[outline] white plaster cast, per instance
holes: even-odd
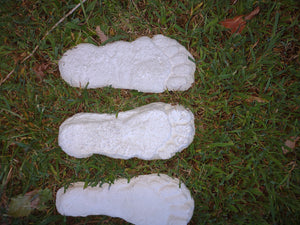
[[[194,201],[187,187],[182,182],[179,186],[179,180],[175,179],[163,174],[152,174],[148,175],[142,175],[131,179],[129,183],[127,179],[119,179],[110,185],[106,183],[101,186],[91,187],[89,186],[84,189],[84,182],[79,182],[72,184],[64,193],[64,188],[59,189],[56,196],[56,208],[59,213],[66,216],[83,217],[91,215],[104,215],[121,218],[131,223],[138,225],[179,225],[187,224],[190,220],[193,214],[194,206]]]
[[[148,37],[141,37],[132,42],[119,41],[107,44],[99,47],[91,44],[83,43],[67,51],[59,61],[59,69],[63,79],[72,86],[77,87],[98,88],[108,86],[125,89],[133,89],[144,92],[160,93],[167,89],[171,91],[183,91],[188,89],[194,81],[195,63],[188,58],[193,59],[192,55],[180,44],[176,40],[160,35],[155,35],[152,39]]]
[[[179,152],[186,148],[192,142],[195,133],[193,112],[179,105],[172,106],[172,105],[160,102],[156,102],[128,111],[118,113],[118,115],[112,114],[84,113],[78,113],[64,121],[59,128],[58,142],[63,151],[72,156],[79,158],[89,157],[93,154],[102,154],[114,158],[127,159],[135,157],[146,160],[161,159],[169,159],[177,152]]]

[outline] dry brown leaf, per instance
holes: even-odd
[[[250,97],[246,99],[246,102],[251,102],[256,101],[260,103],[264,103],[268,102],[268,100],[258,97],[254,96],[250,96]]]
[[[40,64],[35,64],[35,66],[33,68],[34,72],[36,73],[37,77],[39,80],[40,81],[42,81],[45,76],[45,73],[50,64],[48,63],[44,63]]]
[[[25,196],[30,198],[31,199],[30,202],[30,206],[33,208],[37,208],[37,207],[39,203],[39,199],[38,197],[34,197],[38,194],[39,191],[38,190],[34,190],[30,192],[27,192],[25,195]]]
[[[52,193],[49,189],[46,189],[42,190],[34,190],[29,192],[24,195],[22,195],[22,194],[12,198],[8,207],[8,215],[15,217],[21,217],[28,216],[34,209],[41,210],[45,209],[48,207],[44,204],[46,203],[50,200],[52,199]]]
[[[287,140],[285,142],[285,146],[293,150],[296,146],[296,142],[300,139],[300,137],[294,136],[291,137]],[[286,154],[290,152],[291,151],[283,146],[282,148],[283,154]]]
[[[238,16],[231,19],[227,19],[224,21],[219,22],[225,27],[230,29],[232,34],[235,33],[241,33],[241,32],[244,28],[246,24],[246,22],[243,18],[243,16]]]
[[[246,15],[243,15],[237,16],[232,19],[227,19],[225,20],[220,22],[221,25],[225,27],[230,29],[232,34],[235,33],[241,33],[244,28],[245,28],[247,20],[249,20],[253,18],[253,17],[259,13],[260,9],[261,8],[257,7],[250,13]]]
[[[253,18],[253,17],[259,13],[260,9],[259,7],[256,7],[253,11],[244,17],[245,20],[249,20]]]
[[[108,41],[108,38],[101,29],[100,26],[96,26],[96,32],[99,38],[100,38],[100,42],[102,43],[106,41],[107,39]]]

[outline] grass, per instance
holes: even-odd
[[[130,178],[139,174],[164,173],[178,178],[188,186],[195,201],[195,210],[190,224],[298,224],[300,220],[300,191],[299,146],[284,155],[281,148],[290,136],[299,136],[299,92],[299,3],[289,0],[267,1],[238,1],[233,6],[226,0],[204,1],[124,1],[88,0],[44,39],[40,41],[51,27],[79,2],[70,0],[58,1],[25,0],[21,1],[1,1],[0,15],[1,41],[0,51],[1,79],[12,70],[16,71],[0,86],[1,166],[0,184],[2,224],[124,224],[124,220],[102,216],[92,216],[85,218],[64,217],[58,214],[55,207],[55,192],[61,187],[76,181],[85,181],[93,185],[103,182],[111,182],[120,177]],[[160,33],[178,40],[193,54],[197,66],[194,85],[186,92],[165,92],[161,94],[140,93],[136,91],[115,89],[109,87],[93,90],[71,88],[60,77],[57,62],[66,50],[82,42],[100,44],[95,29],[98,25],[110,38],[107,42],[121,40],[132,41],[143,35],[151,36]],[[78,112],[117,113],[156,101],[179,103],[191,109],[195,116],[196,135],[192,144],[186,149],[169,160],[144,161],[139,159],[119,160],[97,155],[84,159],[76,159],[65,154],[57,144],[58,128],[65,119]],[[52,191],[53,197],[47,204],[47,209],[34,212],[27,217],[13,218],[7,215],[8,204],[13,197],[33,190],[47,188]],[[260,6],[261,12],[249,22],[241,35],[230,35],[229,31],[218,23],[222,20],[251,12],[256,6]],[[36,46],[40,47],[25,63],[20,63]],[[39,76],[36,70],[43,64],[48,65]]]

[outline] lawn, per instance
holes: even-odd
[[[145,1],[87,0],[68,16],[68,12],[78,4],[79,0],[55,0],[51,1],[31,0],[1,0],[0,13],[0,92],[0,139],[1,143],[0,172],[0,212],[1,224],[126,224],[123,220],[104,216],[91,216],[84,218],[63,217],[55,209],[55,197],[57,189],[79,180],[91,185],[113,181],[118,178],[131,178],[138,175],[154,173],[163,173],[181,180],[189,189],[195,201],[195,208],[190,224],[300,224],[300,192],[299,143],[295,139],[300,136],[299,126],[300,102],[299,16],[300,6],[298,1],[286,0],[271,1],[265,0],[164,1],[160,0]],[[99,154],[81,160],[67,155],[59,148],[57,141],[59,125],[67,118],[79,112],[117,113],[158,101],[184,105],[194,113],[196,133],[192,145],[168,160],[145,161],[135,158],[127,160],[113,159]],[[196,60],[195,82],[189,90],[182,92],[166,92],[160,94],[142,93],[132,90],[115,89],[110,87],[96,89],[72,88],[60,76],[57,63],[65,51],[80,43],[86,42],[101,45],[119,40],[132,41],[141,36],[150,36],[161,34],[175,39],[187,48]],[[46,195],[44,206],[34,210],[26,217],[10,217],[9,208],[12,198],[41,189]],[[247,22],[245,28],[239,33],[232,34],[230,30],[221,25],[220,21],[251,13],[258,5],[261,11]],[[101,40],[96,31],[97,25],[109,39],[105,41]],[[285,146],[288,139],[293,145]],[[36,194],[42,204],[41,194]]]

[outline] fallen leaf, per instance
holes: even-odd
[[[258,97],[254,96],[250,96],[250,97],[246,99],[246,102],[251,102],[255,101],[260,103],[264,103],[268,102],[268,100]]]
[[[36,74],[39,81],[42,81],[45,76],[45,73],[50,64],[48,63],[43,63],[41,64],[35,64],[33,68],[33,69]]]
[[[14,217],[19,217],[28,216],[31,212],[33,210],[30,205],[30,196],[26,196],[26,195],[24,196],[18,196],[14,198],[12,198],[10,204],[9,203],[8,215]]]
[[[259,7],[256,7],[253,11],[244,17],[244,18],[246,21],[251,19],[256,15],[259,13],[260,9]]]
[[[241,32],[244,28],[246,24],[246,22],[243,18],[243,16],[238,16],[231,19],[227,19],[224,21],[219,22],[225,27],[230,29],[232,34],[235,33],[241,33]]]
[[[250,13],[246,15],[243,15],[237,16],[232,19],[227,19],[223,21],[220,22],[220,24],[226,28],[228,28],[231,30],[231,34],[237,33],[241,33],[244,28],[245,28],[247,21],[248,20],[252,19],[253,17],[259,13],[260,9],[261,8],[257,7]]]
[[[283,154],[286,154],[290,152],[290,150],[288,149],[292,149],[292,150],[296,147],[296,143],[300,138],[300,137],[297,137],[293,136],[291,137],[287,140],[285,141],[285,145],[286,147],[283,146],[282,148]],[[286,148],[287,146],[288,148]]]
[[[8,210],[8,215],[14,217],[22,217],[27,216],[35,209],[42,210],[46,208],[45,203],[51,199],[52,197],[51,191],[49,189],[45,189],[43,190],[34,190],[25,194],[26,195],[19,195],[11,199]]]
[[[96,32],[100,39],[101,43],[106,42],[104,41],[108,40],[108,38],[101,29],[100,26],[96,26]]]

